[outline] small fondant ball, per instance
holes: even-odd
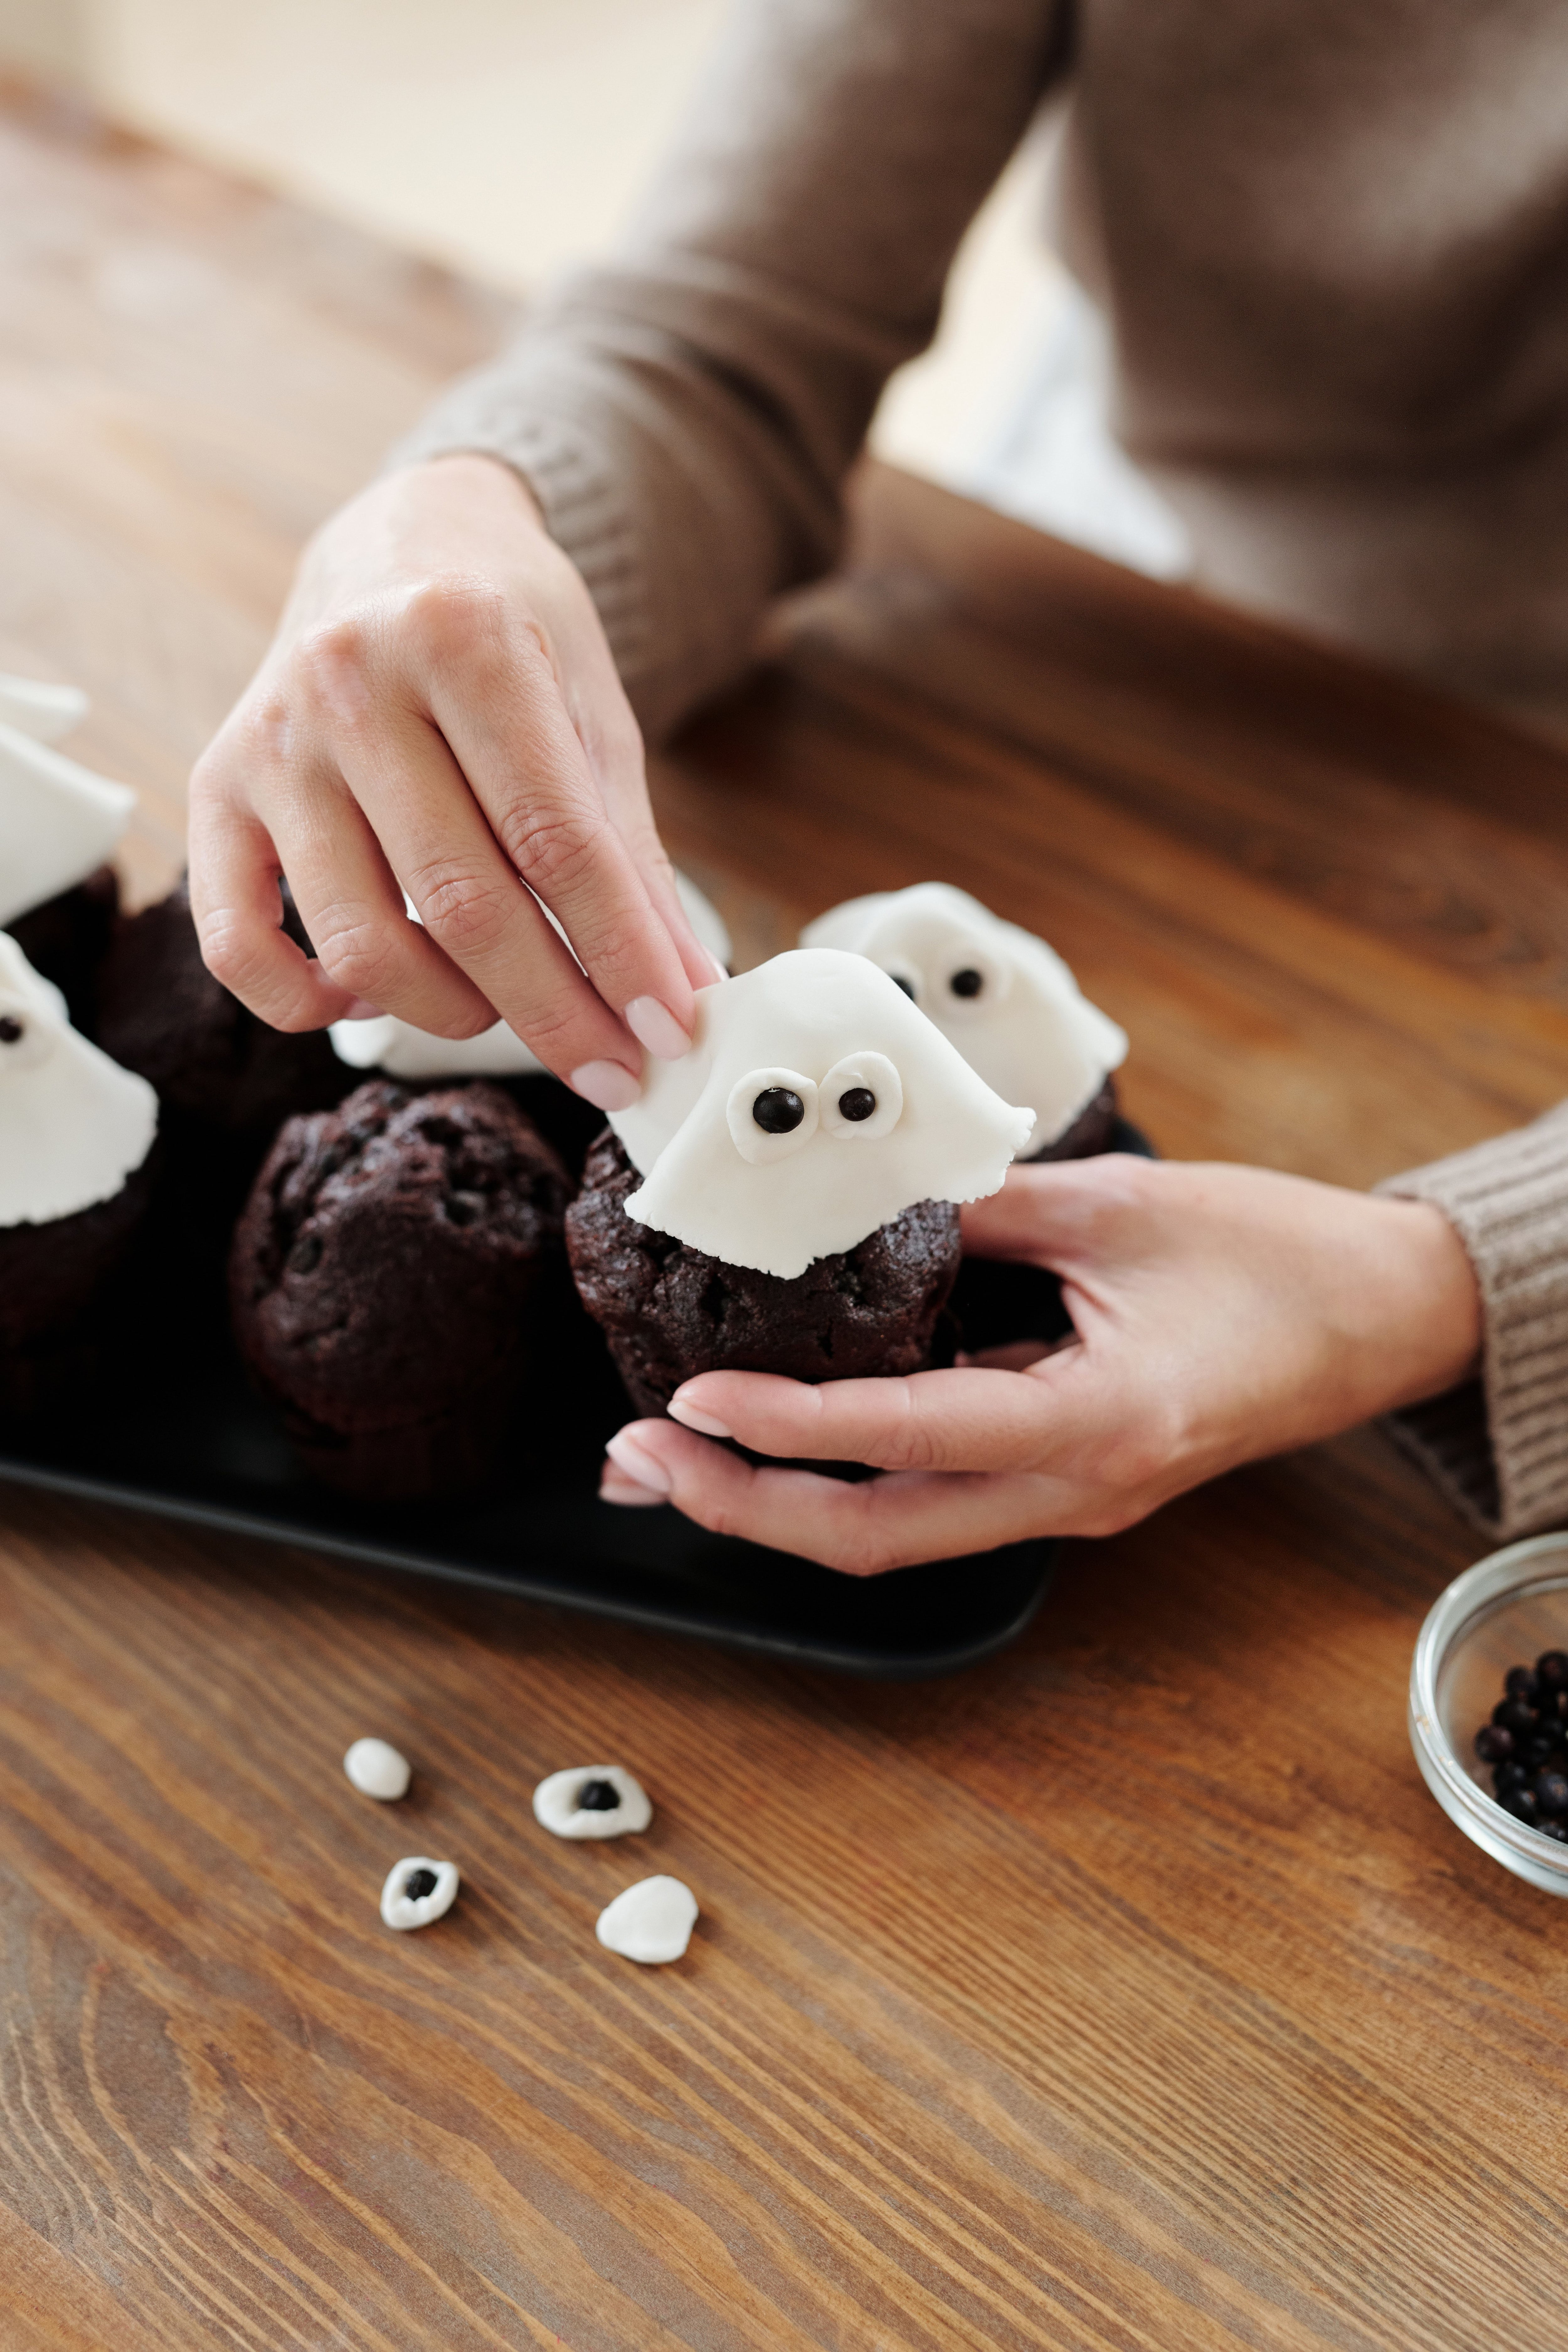
[[[459,1886],[459,1873],[453,1863],[419,1856],[404,1858],[395,1864],[385,1880],[381,1899],[381,1915],[384,1924],[397,1931],[419,1928],[441,1917],[450,1908]]]
[[[550,1776],[534,1790],[533,1809],[538,1822],[556,1835],[572,1839],[612,1837],[646,1831],[652,1818],[652,1804],[634,1776],[617,1765],[571,1768]]]
[[[411,1778],[411,1768],[404,1756],[388,1743],[377,1738],[362,1738],[353,1742],[343,1758],[343,1769],[353,1786],[360,1791],[381,1801],[395,1801],[405,1795]]]
[[[596,1924],[597,1939],[608,1949],[643,1964],[664,1964],[681,1958],[686,1952],[700,1909],[693,1894],[683,1883],[671,1876],[661,1874],[649,1877],[623,1891],[601,1914]]]

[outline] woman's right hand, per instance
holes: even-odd
[[[375,1009],[449,1038],[469,1036],[503,1016],[549,1067],[602,1109],[626,1108],[641,1087],[641,1046],[668,1060],[686,1051],[694,1016],[693,990],[721,975],[684,917],[647,801],[641,738],[585,585],[516,475],[496,459],[447,457],[380,479],[332,518],[310,545],[271,649],[193,775],[190,822],[191,899],[205,962],[223,983],[273,1027],[301,1031]],[[307,958],[280,929],[279,875],[285,876],[320,961]],[[571,939],[575,958],[540,910],[543,905]],[[406,918],[405,889],[422,921]]]

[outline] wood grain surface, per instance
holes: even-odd
[[[0,2352],[479,2352],[479,2347],[1198,2352],[1465,2352],[1563,2345],[1568,1914],[1490,1864],[1436,1813],[1406,1749],[1404,1688],[1423,1611],[1478,1544],[1373,1433],[1229,1478],[1110,1543],[1069,1547],[1047,1607],[1012,1653],[947,1684],[889,1688],[831,1679],[22,1492],[0,1490]],[[1568,1092],[1566,762],[1486,719],[1104,566],[894,475],[868,477],[849,572],[782,616],[764,667],[658,762],[667,829],[758,955],[845,892],[942,875],[1049,933],[1134,1038],[1128,1100],[1171,1152],[1240,1154],[1356,1182],[1501,1127]],[[79,750],[144,794],[132,870],[144,896],[177,857],[183,774],[261,647],[301,533],[363,474],[442,375],[489,346],[504,320],[483,296],[189,164],[20,105],[0,129],[0,665],[77,679],[96,696]],[[658,1810],[637,1845],[564,1846],[534,1827],[528,1795],[547,1769],[615,1756],[644,1776]],[[608,1895],[651,1868],[687,1878],[704,1914],[684,1962],[642,1971],[597,1948],[592,1921]],[[417,1848],[460,1861],[465,1892],[438,1931],[389,1936],[375,1909],[389,1863]],[[338,1759],[359,1733],[393,1738],[417,1766],[407,1804],[381,1809],[349,1788]]]

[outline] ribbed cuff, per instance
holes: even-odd
[[[634,681],[648,664],[647,600],[637,555],[637,534],[614,470],[596,444],[564,423],[521,404],[504,370],[497,367],[458,381],[423,420],[391,450],[385,462],[389,471],[447,456],[482,454],[506,462],[521,477],[539,503],[549,534],[570,554],[590,592],[623,680]]]
[[[1481,1293],[1485,1328],[1482,1380],[1389,1418],[1390,1434],[1419,1461],[1455,1503],[1490,1534],[1506,1539],[1568,1520],[1568,1104],[1535,1122],[1425,1168],[1387,1180],[1376,1189],[1385,1194],[1431,1202],[1448,1217],[1470,1257]]]

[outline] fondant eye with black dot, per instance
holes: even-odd
[[[987,950],[978,940],[950,940],[942,966],[943,978],[931,1010],[940,1023],[949,1017],[989,1016],[1008,994],[1010,973],[1005,960]]]
[[[805,1105],[801,1096],[791,1088],[774,1086],[764,1088],[758,1093],[752,1106],[752,1115],[754,1124],[765,1134],[776,1137],[791,1133],[802,1125],[805,1116]]]
[[[902,1083],[895,1065],[883,1054],[864,1050],[843,1056],[821,1083],[822,1125],[826,1132],[840,1138],[869,1140],[890,1131],[903,1113]]]
[[[31,1008],[13,997],[8,1003],[0,997],[0,1076],[36,1068],[50,1057],[57,1034],[47,1023],[37,1017]]]
[[[443,1916],[455,1900],[460,1882],[460,1873],[452,1862],[422,1856],[405,1857],[395,1864],[383,1887],[380,1914],[386,1927],[404,1931],[422,1927]]]
[[[882,963],[882,968],[899,989],[912,1002],[919,1003],[922,993],[921,975],[918,968],[904,957],[891,957]]]
[[[538,1822],[555,1835],[570,1839],[605,1839],[645,1831],[652,1818],[652,1806],[644,1790],[631,1773],[619,1765],[570,1769],[552,1774],[534,1790],[533,1811]]]
[[[819,1088],[811,1077],[781,1066],[752,1069],[733,1083],[725,1108],[731,1138],[741,1158],[759,1167],[789,1156],[805,1145],[816,1131],[819,1109]]]

